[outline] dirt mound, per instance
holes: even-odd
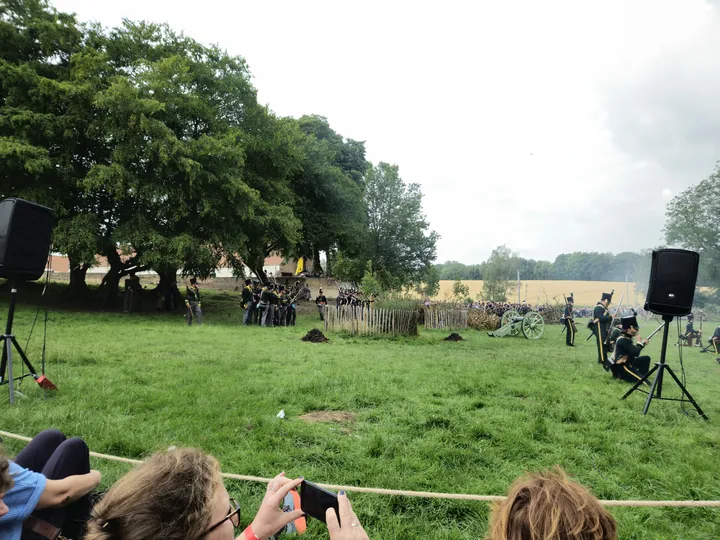
[[[308,423],[336,423],[345,424],[355,422],[355,414],[347,411],[314,411],[298,417]]]
[[[463,337],[456,333],[452,333],[443,340],[447,341],[452,341],[454,342],[463,341]]]
[[[313,329],[307,333],[302,339],[302,341],[317,343],[320,343],[329,341],[327,337],[318,329]]]

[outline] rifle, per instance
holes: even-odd
[[[585,342],[586,342],[590,339],[595,335],[596,335],[596,330],[597,326],[593,319],[592,318],[588,321],[587,326],[591,333],[586,339]],[[610,294],[611,298],[614,294],[614,289],[612,289]],[[622,298],[621,296],[621,300],[620,303],[621,304],[624,297],[624,293]],[[616,315],[619,308],[620,304],[617,309],[616,311]],[[608,338],[610,334],[610,332],[609,331],[608,334]]]
[[[624,292],[623,294],[612,318],[613,322],[615,320],[617,315],[619,312],[621,306],[624,299]],[[605,340],[605,345],[607,345],[609,341],[609,338],[611,333],[609,330]],[[611,327],[612,325],[612,320],[611,322]]]

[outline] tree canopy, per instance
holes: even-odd
[[[667,206],[665,233],[668,245],[676,245],[700,253],[700,265],[698,284],[716,288],[720,287],[720,167],[716,166],[712,174],[694,186],[689,188],[671,200]]]
[[[574,253],[558,255],[553,262],[523,258],[518,255],[514,256],[515,264],[512,268],[514,278],[518,269],[522,280],[570,280],[593,281],[625,281],[626,277],[630,281],[637,281],[642,278],[645,261],[649,258],[647,252],[638,253],[626,252],[617,254],[590,252],[574,252]],[[435,265],[440,279],[445,280],[484,280],[487,273],[487,266],[490,261],[478,264],[466,265],[456,261],[449,261]]]
[[[126,21],[117,29],[79,23],[72,15],[58,12],[44,0],[0,0],[0,197],[18,196],[54,207],[59,217],[54,248],[70,256],[71,287],[84,287],[85,273],[102,254],[111,267],[103,282],[108,302],[117,296],[118,282],[128,272],[143,269],[157,270],[162,284],[180,272],[207,277],[224,261],[241,274],[245,264],[263,278],[263,262],[270,253],[312,258],[319,268],[321,251],[342,268],[354,267],[353,279],[361,279],[369,261],[384,285],[403,285],[417,281],[434,261],[436,234],[428,232],[418,185],[402,183],[396,166],[368,164],[364,142],[342,137],[320,114],[284,119],[258,103],[246,60],[173,31],[167,24]]]

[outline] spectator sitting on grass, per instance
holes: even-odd
[[[85,540],[232,540],[241,522],[240,506],[230,498],[222,480],[219,463],[213,457],[194,449],[177,449],[158,453],[115,483],[104,497],[93,509]],[[258,512],[251,524],[236,540],[268,539],[292,523],[303,518],[304,513],[299,508],[284,512],[280,507],[288,493],[299,485],[303,479],[293,480],[286,478],[282,472],[270,482]],[[327,521],[331,540],[368,540],[346,497],[342,492],[339,496],[340,525],[333,509],[328,510]]]
[[[552,471],[547,471],[531,474],[514,482],[509,491],[508,497],[503,501],[494,505],[490,519],[489,534],[486,540],[617,540],[616,524],[613,517],[585,487],[569,479],[561,468],[557,467]]]
[[[46,430],[33,439],[14,460],[9,460],[4,456],[0,456],[0,536],[1,540],[19,540],[23,534],[23,523],[31,516],[47,523],[60,530],[65,537],[79,538],[91,508],[90,494],[101,481],[100,472],[90,470],[89,451],[83,440],[75,438],[69,440],[58,430]]]

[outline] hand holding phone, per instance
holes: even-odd
[[[356,516],[346,495],[341,491],[338,496],[339,508],[339,514],[336,514],[335,509],[329,508],[326,514],[327,524],[330,540],[369,540],[369,538]],[[341,523],[337,520],[339,516]]]
[[[254,535],[258,538],[268,538],[286,526],[287,524],[303,517],[303,511],[299,509],[289,512],[283,512],[280,506],[287,494],[301,483],[301,479],[293,480],[286,478],[284,472],[276,476],[269,484],[265,496],[257,513],[250,527]]]
[[[300,485],[300,491],[301,509],[308,515],[326,524],[326,512],[330,507],[339,515],[338,495],[307,481],[303,481]]]

